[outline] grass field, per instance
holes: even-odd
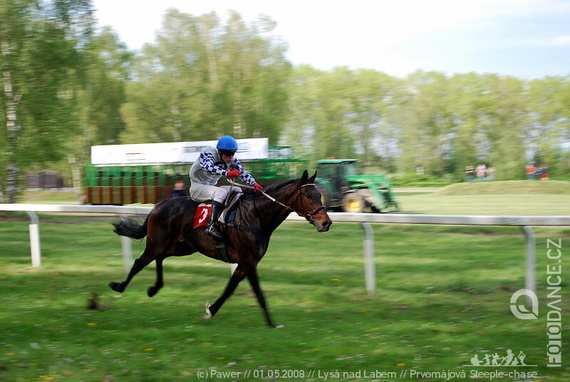
[[[109,282],[125,279],[119,238],[112,232],[111,219],[41,214],[42,268],[31,268],[26,214],[11,214],[0,219],[0,307],[0,381],[193,381],[206,376],[218,381],[441,381],[445,380],[562,381],[570,380],[568,305],[568,282],[565,268],[570,246],[570,228],[536,228],[537,282],[541,310],[538,320],[519,320],[510,312],[510,296],[525,285],[525,238],[517,227],[455,227],[374,225],[378,293],[367,296],[364,285],[362,229],[359,225],[334,223],[329,233],[318,233],[307,223],[284,223],[273,236],[267,256],[259,265],[260,279],[275,321],[285,328],[271,329],[264,327],[264,319],[248,284],[244,282],[213,320],[203,320],[205,302],[217,299],[229,278],[229,266],[198,255],[165,260],[165,286],[155,298],[146,297],[146,288],[154,283],[153,264],[137,276],[123,295],[107,288]],[[469,195],[466,189],[449,192],[445,188],[434,194],[398,193],[404,213],[517,215],[569,215],[570,200],[564,192],[515,194]],[[549,302],[562,309],[563,365],[557,368],[547,367],[546,309]],[[562,244],[562,301],[555,303],[548,298],[546,266],[557,266],[547,255],[549,240]],[[527,367],[473,367],[470,359],[487,355],[506,356],[508,350],[525,353]],[[25,195],[27,202],[67,204],[68,196],[54,193]],[[142,252],[144,243],[132,242],[135,256]],[[87,309],[94,295],[98,295],[97,310]],[[499,379],[493,372],[511,373]]]
[[[420,192],[414,193],[396,191],[396,197],[400,205],[401,213],[420,214],[446,214],[485,215],[518,215],[551,216],[570,215],[570,182],[564,181],[503,181],[499,182],[461,183],[445,187],[431,193]]]
[[[218,298],[229,276],[229,266],[197,255],[165,261],[165,288],[151,300],[145,290],[155,281],[152,265],[138,275],[123,295],[111,291],[105,284],[124,279],[120,244],[107,219],[41,216],[43,264],[38,270],[30,267],[26,221],[0,221],[0,284],[4,286],[0,301],[0,381],[192,381],[206,374],[212,380],[295,380],[380,381],[445,380],[439,373],[445,372],[453,380],[490,380],[483,372],[498,371],[529,373],[522,380],[569,380],[570,368],[566,359],[562,368],[546,368],[545,317],[535,320],[518,320],[510,313],[509,300],[514,291],[524,286],[524,238],[517,228],[402,226],[374,226],[377,263],[377,295],[367,295],[363,284],[362,229],[356,224],[335,224],[330,232],[318,233],[305,223],[286,223],[275,232],[268,254],[260,265],[260,279],[276,322],[285,326],[281,329],[267,329],[250,287],[244,282],[213,320],[203,320],[204,302]],[[569,231],[561,229],[537,229],[538,294],[543,302],[546,297],[546,239],[561,240],[563,249],[570,248]],[[526,364],[538,366],[513,368],[474,368],[469,360],[475,355],[498,354],[504,357],[508,349],[526,354]],[[99,295],[100,310],[86,309],[93,294]],[[570,314],[567,298],[562,305],[564,315]],[[142,251],[142,243],[135,242],[135,253]],[[567,296],[567,282],[563,282],[563,293]],[[565,338],[563,348],[570,349]]]
[[[566,181],[561,181],[551,180],[549,181],[500,181],[482,182],[460,183],[447,186],[437,192],[438,195],[484,195],[513,194],[524,194],[529,195],[538,194],[545,195],[549,194],[554,195],[570,195],[570,182]]]

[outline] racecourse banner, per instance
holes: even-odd
[[[105,166],[114,165],[140,165],[163,164],[174,164],[193,163],[198,157],[201,151],[206,147],[216,147],[217,140],[209,141],[158,143],[91,146],[91,160],[93,165]],[[268,148],[268,138],[253,138],[251,139],[237,139],[239,150],[237,151],[239,160],[266,159],[269,157]]]

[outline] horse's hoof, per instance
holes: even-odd
[[[121,293],[123,292],[125,288],[122,285],[122,283],[112,282],[110,282],[109,285],[111,289],[117,292]]]
[[[147,291],[147,293],[148,297],[152,297],[156,295],[158,293],[158,289],[154,287],[149,287]]]
[[[211,305],[208,300],[205,305],[206,315],[204,317],[205,319],[209,319],[213,318],[212,312],[211,314],[209,307],[210,309]]]

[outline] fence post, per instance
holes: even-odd
[[[127,274],[129,273],[132,266],[132,250],[131,239],[125,236],[121,236],[122,254],[123,252],[124,267]]]
[[[366,289],[368,294],[374,294],[375,292],[376,277],[375,268],[374,245],[374,239],[373,230],[370,224],[365,222],[360,222],[365,231],[364,248],[365,277],[365,281]]]
[[[535,272],[536,274],[535,238],[534,234],[531,228],[527,226],[521,226],[525,234],[527,241],[526,272],[526,277],[525,288],[530,290],[536,293],[536,279]]]
[[[41,251],[40,247],[39,224],[39,220],[38,215],[34,212],[30,211],[26,211],[32,222],[29,225],[29,231],[30,243],[31,257],[32,267],[41,267]]]

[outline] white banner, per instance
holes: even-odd
[[[198,157],[203,148],[208,146],[215,147],[217,143],[217,140],[206,141],[162,143],[91,146],[91,160],[93,165],[122,165],[167,164],[190,163],[194,162]],[[256,159],[267,159],[269,155],[268,150],[268,138],[254,138],[250,139],[237,139],[238,147],[237,157],[241,160]]]

